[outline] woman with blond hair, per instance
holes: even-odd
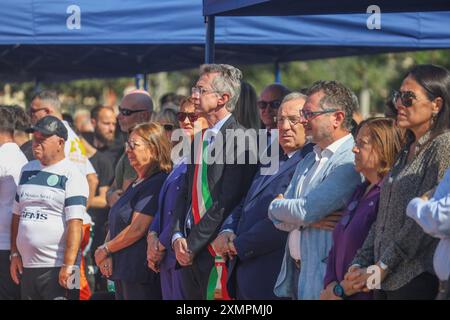
[[[159,275],[146,267],[146,236],[150,225],[158,209],[158,197],[163,183],[172,168],[170,156],[171,145],[162,126],[156,123],[144,123],[133,128],[125,145],[126,152],[131,165],[137,173],[137,178],[126,190],[112,207],[109,214],[109,233],[104,245],[100,246],[95,253],[95,260],[103,275],[114,280],[117,300],[134,300],[161,299],[161,291]]]

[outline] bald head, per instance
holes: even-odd
[[[125,95],[122,100],[121,105],[122,106],[126,105],[129,106],[135,106],[139,109],[143,108],[150,112],[153,112],[153,102],[151,97],[149,93],[143,90],[133,90]]]
[[[275,118],[277,114],[277,110],[281,103],[284,97],[290,93],[290,90],[284,86],[280,84],[271,84],[264,88],[261,92],[258,102],[259,112],[260,118],[263,123],[267,129],[273,129],[277,127],[276,123]]]
[[[118,118],[120,127],[123,132],[127,132],[131,129],[137,124],[150,121],[153,110],[153,102],[151,97],[149,93],[145,91],[141,90],[135,90],[126,94],[123,98],[119,107],[119,113]]]

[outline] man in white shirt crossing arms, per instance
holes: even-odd
[[[304,127],[306,136],[311,138],[315,145],[312,152],[305,157],[298,165],[291,181],[284,195],[279,195],[269,206],[268,214],[277,229],[289,232],[284,258],[274,291],[277,296],[304,300],[319,299],[326,268],[326,260],[332,244],[332,236],[331,231],[319,228],[314,228],[313,224],[332,214],[344,208],[354,191],[357,185],[361,183],[361,175],[354,170],[354,155],[352,151],[354,140],[350,132],[352,116],[357,106],[353,93],[343,85],[335,81],[316,81],[308,91],[308,97],[303,108],[300,112],[300,120]]]

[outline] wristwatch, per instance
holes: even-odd
[[[343,299],[344,300],[345,300],[349,297],[345,294],[344,288],[338,283],[334,286],[333,291],[333,293],[337,296]]]
[[[9,257],[10,262],[14,257],[20,257],[20,254],[17,252],[13,252],[15,253],[11,253]]]

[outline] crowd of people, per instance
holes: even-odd
[[[33,96],[27,110],[14,106],[0,106],[0,299],[36,299],[197,300],[223,299],[250,300],[299,299],[344,300],[449,299],[450,253],[450,71],[435,65],[418,65],[409,70],[387,104],[385,115],[359,121],[357,96],[340,82],[320,80],[301,90],[293,91],[280,84],[269,84],[258,95],[236,67],[222,64],[208,64],[202,66],[190,96],[165,95],[156,113],[152,97],[147,91],[133,90],[123,97],[117,110],[111,106],[98,106],[87,112],[78,111],[73,120],[62,112],[57,92],[43,91]],[[251,141],[240,143],[239,136],[258,131],[256,162]],[[276,169],[270,170],[266,158],[275,159]]]

